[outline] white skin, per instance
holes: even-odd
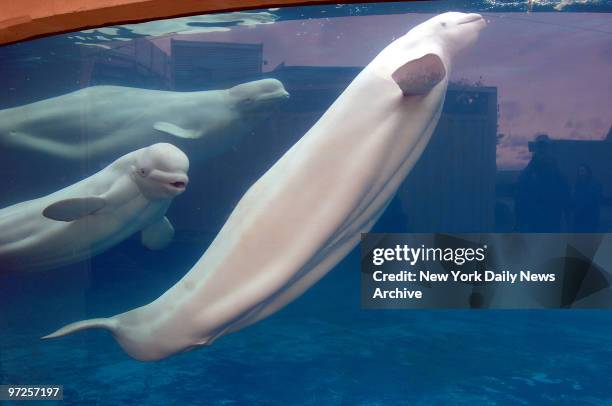
[[[354,248],[363,232],[367,232],[381,215],[401,183],[420,156],[437,124],[444,99],[452,57],[477,39],[479,32],[486,24],[478,14],[446,13],[428,20],[388,46],[365,68],[313,127],[246,192],[211,245],[187,275],[155,301],[147,305],[110,318],[89,320],[69,325],[46,337],[58,337],[81,329],[95,327],[108,329],[127,353],[140,360],[155,360],[201,345],[208,345],[220,336],[240,329],[270,315],[296,298],[321,278]],[[396,71],[403,74],[401,84],[391,77]],[[410,94],[415,88],[422,93]]]
[[[238,85],[226,90],[187,92],[177,92],[113,86],[93,86],[64,95],[13,108],[0,111],[0,144],[28,149],[69,160],[94,159],[121,154],[161,141],[167,141],[177,136],[190,139],[201,139],[199,154],[212,156],[221,152],[236,142],[245,121],[256,111],[264,111],[289,96],[280,81],[273,79],[264,79]],[[155,123],[168,123],[186,132],[178,135]]]
[[[187,173],[189,162],[184,153],[172,145],[160,143],[127,154],[97,173],[77,183],[46,196],[16,204],[0,210],[0,268],[1,272],[44,270],[80,261],[100,253],[124,240],[132,234],[162,221],[172,199],[183,192],[188,182]],[[43,213],[51,204],[86,197],[104,198],[105,206],[94,212],[71,221],[59,221],[46,217]]]

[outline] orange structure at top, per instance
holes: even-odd
[[[293,1],[287,0],[44,0],[0,0],[0,44],[6,44],[41,36],[109,25],[152,20],[171,17],[226,11],[299,5],[333,3],[342,3],[342,1],[312,0]]]

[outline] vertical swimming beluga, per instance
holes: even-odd
[[[202,345],[208,345],[221,336],[240,329],[270,315],[296,298],[326,274],[357,245],[361,233],[369,231],[386,207],[401,183],[419,158],[437,124],[443,104],[453,57],[476,41],[486,24],[481,15],[449,12],[434,17],[417,26],[385,48],[354,80],[308,132],[290,149],[247,191],[202,257],[184,277],[160,297],[147,305],[112,317],[75,322],[44,338],[58,337],[86,328],[107,328],[127,353],[140,360],[155,360]]]

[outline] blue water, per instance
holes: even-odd
[[[612,404],[609,373],[612,369],[612,314],[605,310],[465,311],[365,310],[360,307],[359,260],[356,249],[306,294],[275,315],[244,330],[219,339],[212,345],[148,364],[130,359],[106,332],[94,330],[47,342],[38,338],[74,320],[108,316],[149,303],[173,285],[198,260],[246,189],[304,134],[360,69],[349,57],[346,65],[266,68],[259,76],[281,79],[292,95],[290,102],[277,107],[268,119],[254,123],[249,136],[221,155],[204,161],[186,141],[176,141],[192,160],[189,189],[174,201],[167,215],[178,229],[174,242],[156,253],[142,248],[136,235],[93,259],[46,272],[0,276],[0,384],[64,384],[64,404],[109,405],[246,405],[502,404]],[[464,149],[449,152],[446,141],[459,129],[439,133],[376,227],[378,232],[550,232],[567,231],[610,232],[612,220],[608,181],[612,152],[606,156],[606,144],[579,144],[582,149],[552,150],[568,164],[538,176],[539,161],[527,169],[541,145],[530,151],[526,139],[517,138],[506,147],[521,146],[523,158],[505,166],[495,148],[499,122],[518,126],[509,105],[503,104],[498,116],[497,105],[504,100],[503,73],[496,76],[494,64],[490,81],[449,89],[444,117],[479,117],[494,128]],[[173,82],[153,68],[147,71],[102,62],[117,57],[101,47],[93,56],[69,34],[0,48],[0,70],[7,83],[0,85],[1,109],[95,85],[110,84],[172,90],[196,90],[225,87],[259,77],[252,74],[202,84],[200,89],[185,89],[200,80],[201,72],[194,69],[183,82]],[[597,39],[610,38],[609,26],[595,24],[611,20],[609,2],[573,3],[560,12],[553,8],[559,2],[537,2],[528,16],[525,2],[487,2],[467,1],[377,4],[280,9],[275,22],[332,20],[336,17],[397,15],[410,12],[429,13],[449,10],[486,12],[496,22],[495,12],[515,12],[503,17],[527,28],[537,12],[546,11],[536,25]],[[98,170],[108,162],[85,161],[69,164],[40,154],[0,147],[0,173],[4,175],[0,207],[52,192]],[[576,167],[586,162],[593,168],[592,183],[576,183]],[[585,61],[585,65],[606,66],[610,59],[609,47],[600,49],[602,58]],[[582,11],[600,14],[592,25],[578,20]],[[609,128],[612,117],[603,115],[591,129]],[[579,140],[601,141],[606,134],[593,132]],[[544,46],[537,37],[521,51]],[[585,214],[580,207],[597,208],[598,218]],[[254,33],[271,28],[265,24],[249,28]],[[452,161],[464,153],[472,164]],[[541,212],[567,213],[542,219]],[[378,50],[388,44],[388,37],[375,44]],[[239,24],[226,22],[219,26],[234,29]],[[600,86],[610,86],[609,78],[600,78]],[[278,45],[264,41],[264,50]],[[552,193],[565,198],[546,200]],[[433,182],[440,190],[430,191]],[[91,60],[98,70],[87,66]]]
[[[179,404],[467,404],[611,404],[608,373],[612,365],[611,323],[609,311],[360,311],[356,273],[358,257],[353,254],[319,284],[287,308],[269,319],[238,333],[220,339],[212,347],[181,354],[155,363],[142,363],[128,358],[109,335],[98,331],[87,332],[51,342],[38,342],[37,337],[72,319],[110,314],[147,300],[144,291],[164,291],[161,280],[168,282],[181,273],[165,274],[173,258],[194,255],[196,251],[173,244],[171,254],[159,255],[160,266],[145,269],[131,268],[136,275],[101,274],[113,269],[108,263],[95,260],[90,277],[104,279],[85,290],[83,297],[64,306],[58,286],[51,280],[35,289],[31,280],[12,303],[13,311],[28,320],[13,320],[0,337],[3,382],[64,383],[65,404],[149,404],[156,405]],[[146,259],[133,255],[133,262],[150,265]],[[119,258],[118,248],[107,254]],[[133,254],[140,250],[134,244]]]
[[[351,255],[326,278],[293,304],[264,322],[219,340],[212,347],[181,354],[155,363],[142,363],[128,358],[109,335],[98,331],[87,332],[51,342],[40,342],[36,337],[76,317],[92,317],[111,313],[147,301],[147,296],[181,274],[168,266],[177,258],[194,256],[196,250],[175,244],[155,259],[159,267],[149,267],[153,261],[138,255],[139,248],[129,243],[106,254],[119,264],[122,255],[132,253],[131,275],[122,277],[108,261],[94,260],[90,276],[96,282],[84,291],[82,297],[64,305],[57,281],[50,278],[36,288],[34,278],[21,282],[22,288],[11,302],[12,312],[25,319],[11,321],[0,337],[3,382],[64,383],[65,404],[287,404],[581,404],[611,404],[608,373],[612,365],[611,323],[608,311],[368,311],[359,309],[358,260],[357,255]],[[72,269],[72,277],[80,277],[78,270]],[[6,297],[2,291],[4,309]]]

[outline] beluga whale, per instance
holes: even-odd
[[[185,191],[188,181],[189,158],[172,144],[158,143],[124,155],[102,170],[87,178],[49,195],[10,206],[0,210],[0,272],[45,270],[80,261],[100,253],[117,244],[136,232],[140,232],[143,245],[151,249],[161,249],[173,239],[174,229],[165,214],[173,199]]]
[[[209,345],[222,336],[241,329],[270,315],[296,298],[326,274],[358,244],[361,233],[369,231],[385,209],[401,183],[420,157],[437,124],[440,116],[454,56],[475,42],[486,23],[480,15],[451,12],[436,16],[413,28],[406,34],[389,45],[368,64],[308,132],[247,190],[212,243],[193,267],[180,281],[151,303],[115,316],[74,322],[43,338],[55,338],[87,328],[106,328],[129,355],[140,360],[156,360],[203,345]]]
[[[172,142],[177,139],[198,140],[198,157],[212,157],[231,147],[242,137],[252,124],[252,120],[259,118],[275,104],[289,96],[282,83],[275,79],[263,79],[245,83],[223,90],[179,92],[104,85],[88,87],[63,95],[0,111],[0,144],[31,150],[66,160],[99,159],[120,155],[157,142]]]

